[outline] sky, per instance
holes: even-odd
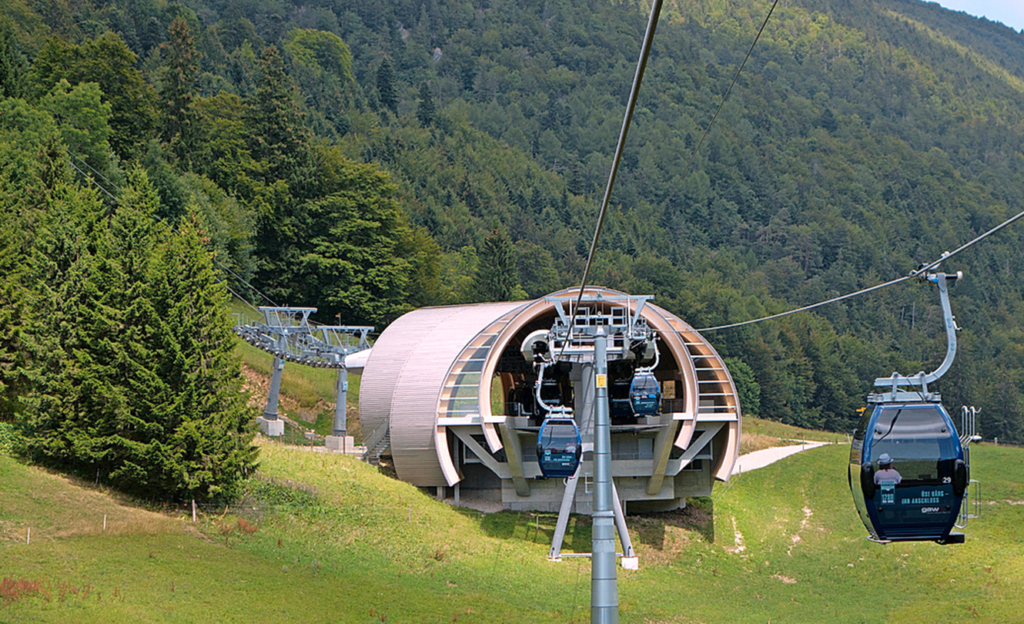
[[[1018,31],[1024,29],[1024,1],[1020,0],[938,0],[938,4],[946,8],[956,11],[963,11],[974,16],[985,17],[991,21],[998,21]]]

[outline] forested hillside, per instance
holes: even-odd
[[[319,306],[322,319],[381,325],[419,305],[537,296],[579,281],[647,17],[646,4],[590,0],[473,2],[454,0],[95,2],[13,0],[0,9],[0,90],[8,107],[37,110],[60,128],[60,139],[44,144],[83,187],[90,176],[115,195],[137,163],[159,193],[157,215],[171,222],[193,214],[231,287],[257,301],[230,273],[237,273],[279,303]],[[746,320],[897,278],[1019,212],[1024,173],[1024,34],[914,0],[793,0],[779,5],[709,136],[698,151],[698,143],[771,4],[752,0],[671,1],[663,13],[592,281],[638,294],[645,293],[697,327]],[[934,368],[945,347],[936,292],[911,283],[784,320],[709,334],[743,388],[746,412],[801,425],[847,430],[875,376]],[[968,274],[952,291],[953,308],[963,329],[958,360],[939,388],[950,407],[976,404],[983,435],[1024,443],[1024,227],[1021,223],[957,257],[943,268]],[[5,194],[49,185],[44,166],[7,180]],[[16,340],[3,329],[0,357],[17,360]],[[9,161],[39,156],[4,138]],[[4,227],[33,233],[33,216],[5,221]]]

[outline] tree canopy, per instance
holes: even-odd
[[[27,188],[9,228],[31,230],[56,196],[110,212],[112,201],[85,193],[86,177],[121,185],[138,161],[159,198],[159,217],[198,220],[217,259],[276,301],[321,307],[324,313],[381,326],[412,306],[543,295],[579,281],[646,20],[642,5],[558,0],[539,4],[369,0],[344,6],[281,2],[136,3],[129,6],[88,1],[82,3],[0,14],[0,85],[4,90],[4,188]],[[696,148],[767,10],[751,0],[680,3],[662,17],[592,278],[603,285],[645,294],[699,328],[771,314],[902,276],[1018,212],[1024,176],[1024,34],[915,0],[847,2],[797,0],[778,7],[710,133]],[[785,422],[846,430],[873,377],[928,368],[941,358],[944,347],[935,292],[905,285],[783,320],[708,335],[734,366],[751,410]],[[983,434],[1024,442],[1024,283],[1019,279],[1024,233],[1017,226],[946,263],[969,277],[953,289],[953,307],[965,331],[955,367],[939,387],[949,402],[979,405]],[[29,140],[42,147],[34,153],[8,147]],[[71,147],[74,176],[57,155]],[[0,341],[19,332],[8,321]]]

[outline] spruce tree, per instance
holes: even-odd
[[[158,195],[141,168],[128,173],[128,182],[113,213],[97,227],[96,251],[82,295],[83,312],[79,321],[81,345],[72,353],[79,375],[80,393],[76,407],[81,412],[81,425],[73,434],[77,464],[124,491],[148,497],[166,488],[162,466],[173,452],[167,445],[163,421],[166,416],[159,408],[171,391],[152,366],[159,355],[154,349],[152,333],[158,320],[153,304],[149,280],[156,239],[166,234],[165,227],[154,219],[159,207]]]
[[[249,132],[250,148],[254,158],[266,164],[266,181],[269,185],[278,181],[293,182],[302,168],[308,164],[308,151],[307,139],[303,126],[303,117],[296,103],[295,88],[285,70],[284,62],[275,46],[268,46],[261,55],[259,61],[260,78],[254,102],[247,109],[246,120]]]
[[[231,498],[236,494],[240,482],[254,470],[257,449],[252,446],[254,414],[247,408],[239,359],[234,350],[235,340],[227,314],[226,290],[217,278],[210,253],[205,249],[197,215],[192,211],[177,234],[159,246],[152,275],[153,301],[158,316],[154,336],[154,371],[169,390],[156,408],[161,416],[164,434],[162,442],[171,450],[162,466],[166,490],[178,498],[206,500]]]
[[[20,332],[24,315],[23,294],[17,273],[21,258],[16,245],[18,231],[11,214],[5,211],[0,216],[0,422],[13,420],[19,403],[18,362],[18,354],[21,349]],[[0,211],[4,208],[0,203]]]
[[[78,403],[82,390],[82,371],[75,356],[85,345],[81,332],[83,321],[91,312],[87,303],[86,288],[94,259],[97,218],[102,212],[103,206],[96,193],[62,182],[52,189],[44,216],[39,225],[24,275],[28,301],[23,340],[26,360],[22,369],[29,389],[22,399],[23,411],[17,421],[25,438],[25,452],[33,459],[60,468],[84,474],[95,472],[94,465],[80,461],[79,432],[88,425],[88,419]]]
[[[255,101],[248,106],[246,117],[251,152],[265,173],[263,183],[273,190],[272,202],[260,216],[259,227],[255,240],[255,255],[262,260],[257,266],[257,281],[272,297],[287,299],[295,286],[282,278],[296,261],[291,234],[302,214],[298,207],[301,201],[316,196],[320,180],[313,173],[313,159],[308,137],[302,125],[303,118],[296,102],[294,89],[277,49],[270,45],[261,55],[259,63],[261,75]]]
[[[14,28],[10,21],[6,19],[0,19],[0,99],[15,97],[21,97],[23,93],[28,64],[23,53]]]
[[[199,63],[200,57],[186,21],[179,16],[170,24],[169,41],[160,46],[167,65],[162,68],[159,93],[163,114],[163,136],[184,166],[191,171],[193,154],[199,150],[198,139],[198,115],[192,103],[198,94]]]
[[[436,107],[433,95],[427,82],[423,82],[421,86],[416,115],[422,126],[425,127],[432,125],[436,117]]]
[[[0,103],[0,421],[17,417],[29,386],[28,380],[26,331],[32,322],[32,312],[46,309],[39,301],[34,284],[38,281],[50,289],[74,288],[77,284],[66,282],[59,272],[49,273],[40,281],[32,273],[34,251],[51,226],[57,229],[77,227],[78,219],[67,213],[68,208],[81,203],[77,198],[69,204],[68,196],[77,194],[68,184],[70,180],[67,151],[60,137],[61,132],[50,115],[18,99],[9,99]],[[60,242],[50,244],[44,259],[49,263],[62,262]],[[85,244],[85,235],[76,230],[71,245]],[[86,255],[79,248],[70,253],[75,259]]]
[[[30,365],[26,367],[32,386],[22,423],[28,454],[38,461],[108,483],[125,492],[153,500],[230,498],[255,465],[251,418],[241,391],[240,363],[235,359],[223,287],[218,284],[212,261],[195,226],[195,214],[179,238],[153,218],[159,208],[158,195],[141,169],[135,169],[109,218],[93,192],[66,185],[56,191],[33,257],[34,308],[40,311],[28,328]]]
[[[395,73],[390,60],[386,56],[378,67],[376,84],[378,96],[381,105],[397,114],[398,98],[395,82]]]
[[[475,298],[479,301],[510,301],[525,298],[525,294],[520,286],[514,258],[512,242],[508,234],[502,229],[495,227],[487,237],[479,255],[479,262],[474,281]]]

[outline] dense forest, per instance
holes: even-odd
[[[223,282],[249,301],[318,306],[322,319],[382,325],[414,306],[534,297],[579,281],[647,18],[646,4],[598,0],[495,1],[437,0],[234,0],[184,1],[11,0],[0,9],[0,149],[5,237],[0,272],[29,294],[10,286],[0,324],[5,419],[37,417],[35,403],[22,400],[33,356],[21,345],[25,320],[52,312],[34,296],[29,259],[79,233],[53,230],[75,203],[75,228],[95,229],[130,197],[153,189],[152,211],[169,241],[175,229],[197,232]],[[815,302],[904,275],[1021,211],[1024,164],[1024,34],[915,0],[790,0],[779,5],[709,135],[700,140],[771,4],[751,0],[669,2],[663,14],[591,281],[646,295],[699,328],[739,321]],[[875,376],[934,368],[945,352],[936,291],[909,283],[805,314],[707,335],[729,362],[745,400],[744,412],[805,426],[847,431]],[[1024,443],[1024,227],[1019,224],[958,256],[942,268],[968,276],[952,289],[953,308],[963,329],[957,362],[939,387],[950,407],[977,405],[984,437]]]

